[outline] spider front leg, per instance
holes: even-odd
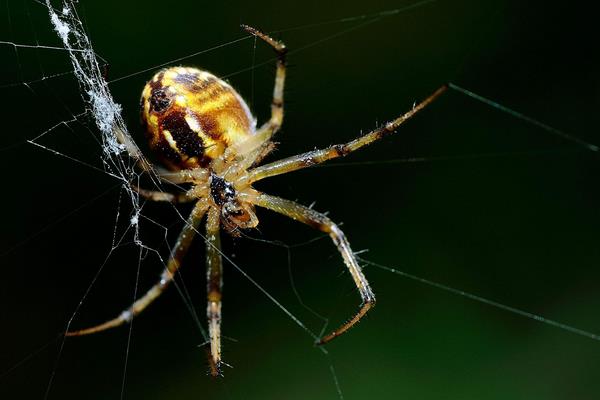
[[[206,249],[207,285],[207,315],[210,341],[211,367],[211,375],[216,376],[221,375],[220,369],[221,363],[221,304],[222,282],[222,260],[220,242],[220,217],[218,208],[211,207],[208,212],[206,227]]]
[[[242,29],[264,41],[273,48],[277,56],[275,81],[271,106],[271,116],[268,122],[259,128],[258,131],[247,140],[236,145],[229,147],[221,157],[221,162],[230,163],[235,157],[239,160],[234,166],[237,170],[242,170],[247,168],[254,164],[258,158],[264,157],[273,149],[272,145],[269,149],[270,138],[280,129],[283,122],[284,110],[284,90],[286,71],[286,59],[287,49],[284,43],[276,40],[264,33],[252,27],[242,24]]]
[[[347,267],[356,285],[361,297],[362,301],[361,307],[357,313],[339,328],[320,339],[316,344],[324,344],[341,335],[357,323],[375,304],[375,296],[354,255],[344,234],[334,222],[324,215],[315,211],[312,209],[289,200],[249,190],[245,196],[245,200],[264,208],[266,208],[308,225],[323,232],[328,233],[340,252]]]
[[[359,149],[395,132],[399,126],[411,118],[430,104],[447,90],[447,84],[437,89],[437,90],[424,100],[416,105],[408,112],[381,127],[345,144],[334,145],[324,149],[312,151],[280,160],[253,169],[242,179],[248,184],[270,177],[305,168],[332,159],[345,156],[350,153]]]
[[[201,199],[197,203],[187,221],[178,238],[175,246],[158,282],[140,298],[135,301],[132,305],[125,310],[117,317],[98,325],[75,331],[66,332],[65,336],[81,336],[95,333],[119,326],[132,320],[134,316],[140,313],[150,304],[163,293],[174,278],[176,272],[180,266],[183,258],[187,252],[200,222],[208,207],[208,203],[207,199]]]
[[[286,70],[286,59],[287,49],[285,44],[272,38],[266,34],[250,26],[242,24],[241,27],[249,33],[261,39],[273,48],[277,55],[276,73],[271,110],[271,118],[259,131],[269,131],[271,136],[281,127],[283,120],[283,98]]]

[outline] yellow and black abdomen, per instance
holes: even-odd
[[[141,99],[141,118],[151,148],[168,167],[175,170],[209,166],[211,161],[219,157],[228,146],[241,141],[254,134],[256,123],[246,103],[232,87],[222,80],[209,73],[195,68],[173,67],[158,72],[144,87]]]

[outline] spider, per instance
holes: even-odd
[[[277,55],[275,80],[270,120],[257,129],[256,122],[243,98],[227,83],[206,71],[188,67],[172,67],[159,71],[144,87],[141,98],[141,119],[151,148],[170,171],[158,169],[158,177],[171,184],[191,183],[191,189],[183,194],[137,189],[141,196],[153,201],[180,202],[196,201],[193,208],[157,283],[131,305],[115,318],[95,326],[67,332],[66,336],[80,336],[94,333],[119,326],[130,321],[162,294],[172,281],[202,221],[206,215],[207,314],[210,348],[209,362],[212,376],[221,375],[221,320],[222,260],[220,246],[220,228],[235,235],[238,230],[256,227],[259,222],[255,212],[255,206],[268,209],[313,227],[329,235],[339,251],[354,281],[362,300],[359,311],[337,329],[319,339],[316,344],[324,344],[341,335],[357,323],[375,304],[375,296],[352,251],[345,235],[333,221],[323,214],[292,201],[262,193],[253,188],[252,184],[263,179],[301,169],[346,155],[395,132],[398,127],[436,99],[447,89],[443,86],[403,115],[370,132],[347,143],[307,152],[263,165],[259,164],[275,147],[272,137],[280,129],[283,119],[283,100],[287,49],[283,43],[250,26],[242,25],[242,29],[259,38],[274,49]]]

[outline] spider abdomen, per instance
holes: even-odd
[[[255,133],[255,121],[243,99],[229,84],[209,73],[195,68],[181,67],[173,67],[159,71],[145,86],[141,98],[141,118],[151,148],[166,165],[172,169],[188,169],[208,166],[215,158],[219,157],[228,146],[244,139]]]

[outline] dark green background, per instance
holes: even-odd
[[[411,2],[374,1],[316,2],[111,2],[80,2],[79,9],[98,54],[110,63],[109,80],[150,68],[148,72],[110,84],[136,139],[143,143],[137,122],[139,92],[154,66],[243,36],[238,26],[241,21],[271,31],[300,27],[280,34],[292,51],[286,93],[286,119],[275,158],[348,140],[405,111],[444,82],[452,81],[589,141],[600,144],[598,109],[597,23],[592,12],[575,3],[503,1],[440,1],[343,32],[365,21],[341,22],[341,18],[400,8]],[[355,250],[369,249],[364,258],[581,328],[600,333],[599,162],[598,155],[452,91],[395,135],[328,168],[307,170],[260,184],[263,190],[327,210],[342,225]],[[354,330],[327,346],[330,359],[312,346],[312,339],[228,264],[225,271],[224,336],[224,359],[233,366],[221,380],[209,379],[200,334],[176,290],[171,289],[134,323],[128,360],[125,399],[337,399],[332,364],[345,399],[593,399],[600,388],[600,343],[370,267],[364,269],[379,299],[377,308]],[[116,179],[22,142],[84,110],[72,75],[35,84],[0,88],[3,174],[0,300],[0,372],[11,368],[26,356],[33,357],[0,379],[0,399],[42,399],[52,370],[56,372],[49,398],[115,399],[120,396],[128,328],[66,341],[58,367],[54,365],[59,341],[33,354],[62,330],[110,250],[119,195]],[[326,239],[291,249],[291,270],[303,301],[337,325],[354,310],[359,300],[332,244]],[[227,77],[247,100],[261,121],[267,117],[273,74],[272,64],[248,69],[273,57],[265,46],[250,39],[181,61]],[[225,238],[224,251],[312,330],[318,333],[323,324],[301,305],[291,287],[286,249],[250,240]],[[78,328],[116,315],[132,300],[137,266],[137,248],[130,244],[114,252],[73,323]],[[33,2],[10,0],[3,5],[0,40],[58,46],[42,6]],[[20,49],[0,44],[2,85],[32,80],[70,68],[64,52]],[[100,167],[94,131],[75,123],[72,130],[58,128],[38,142]],[[141,238],[165,257],[181,224],[170,205],[147,205],[143,214],[169,227],[169,235],[145,222]],[[248,232],[251,237],[297,243],[319,236],[305,227],[262,211],[260,230]],[[199,242],[186,259],[182,275],[200,317],[204,321],[204,247]],[[140,291],[148,289],[160,271],[156,257],[149,253],[141,266]],[[406,157],[428,157],[426,162],[384,163]],[[121,232],[129,210],[123,201]],[[310,27],[306,25],[332,20],[338,22]]]

